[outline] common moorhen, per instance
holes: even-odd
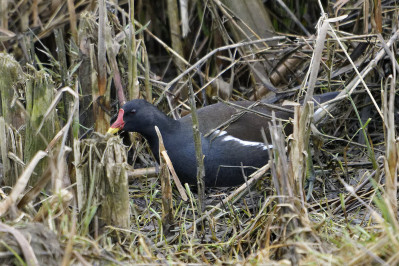
[[[251,112],[246,112],[235,121],[230,123],[228,127],[211,131],[224,122],[243,111],[242,107],[247,108],[255,102],[245,101],[234,102],[234,106],[218,103],[198,109],[199,129],[201,133],[202,151],[204,155],[205,175],[204,179],[206,187],[224,187],[240,185],[245,181],[243,174],[247,176],[268,162],[268,147],[263,142],[261,135],[261,128],[267,129],[271,118],[257,115]],[[155,127],[158,127],[163,137],[164,144],[178,176],[182,183],[196,184],[196,160],[191,115],[175,120],[167,116],[151,104],[144,100],[138,99],[127,102],[119,111],[117,119],[111,126],[108,132],[113,134],[121,130],[129,132],[137,132],[146,138],[155,157],[159,161],[158,151],[159,145]],[[271,117],[272,108],[260,104],[250,109]],[[325,102],[335,97],[337,93],[314,96],[316,103]],[[281,119],[287,119],[293,116],[293,112],[281,110],[275,110],[276,116]],[[291,133],[291,128],[286,126],[285,130],[287,134]],[[267,137],[269,132],[265,131]]]

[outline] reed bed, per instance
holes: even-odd
[[[399,237],[397,185],[398,151],[395,120],[397,72],[398,9],[396,1],[305,3],[273,1],[265,13],[258,13],[255,1],[245,1],[250,11],[237,10],[226,1],[87,1],[44,1],[2,1],[0,72],[1,105],[0,142],[2,175],[0,181],[0,263],[9,265],[147,264],[322,264],[339,265],[398,264]],[[219,101],[268,98],[271,103],[283,102],[294,105],[295,115],[290,121],[282,123],[275,118],[270,125],[272,149],[269,162],[248,178],[248,182],[237,188],[206,188],[203,195],[200,189],[176,182],[167,157],[156,164],[143,138],[135,134],[107,135],[106,131],[120,106],[128,99],[146,98],[171,116],[177,118],[205,105]],[[309,102],[313,95],[340,90],[338,98],[320,106]],[[260,23],[274,29],[262,31],[243,18],[252,12]],[[293,126],[293,134],[285,137],[283,129],[288,123]]]

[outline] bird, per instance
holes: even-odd
[[[269,150],[273,147],[264,143],[261,132],[263,128],[266,136],[270,143],[269,123],[271,119],[272,109],[269,105],[248,101],[237,101],[230,104],[218,103],[199,108],[197,111],[204,163],[205,172],[204,181],[206,187],[229,187],[241,185],[249,175],[268,163],[269,155]],[[119,131],[134,132],[140,133],[148,142],[155,159],[159,162],[159,142],[155,127],[158,127],[162,135],[164,144],[176,172],[181,182],[193,185],[197,184],[197,166],[195,149],[194,145],[193,128],[191,114],[176,120],[169,117],[152,104],[143,99],[134,99],[124,104],[120,109],[116,120],[109,128],[108,133],[114,134]],[[286,120],[293,116],[293,111],[285,110],[280,108],[276,111],[276,118]],[[320,103],[327,101],[335,97],[337,93],[314,96],[315,102]],[[224,127],[217,128],[232,117],[233,121]],[[285,129],[286,134],[290,134],[292,129],[288,123]],[[257,113],[242,111],[249,107]]]

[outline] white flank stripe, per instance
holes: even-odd
[[[324,112],[324,108],[325,109],[329,106],[327,105],[323,108],[319,108],[315,111],[314,116],[315,116],[322,112],[323,110]]]
[[[237,143],[240,145],[245,146],[249,146],[261,148],[264,150],[267,150],[273,148],[273,145],[271,145],[267,146],[260,142],[248,141],[242,140],[238,138],[229,135],[228,136],[226,131],[215,130],[214,134],[220,137],[222,137],[222,141],[227,141],[225,142],[232,141]]]

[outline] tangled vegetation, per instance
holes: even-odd
[[[2,52],[0,56],[0,89],[1,97],[0,142],[2,174],[0,180],[0,262],[5,265],[132,264],[327,264],[342,265],[399,264],[399,227],[397,211],[397,177],[398,153],[395,121],[398,104],[396,94],[398,65],[397,42],[399,33],[397,1],[340,1],[323,2],[255,0],[240,1],[192,0],[138,1],[45,0],[41,1],[3,1],[0,25]],[[136,134],[112,136],[106,133],[120,106],[128,99],[144,98],[169,115],[178,118],[190,112],[190,97],[197,108],[220,101],[253,100],[266,99],[270,102],[294,106],[295,116],[284,124],[274,120],[269,126],[273,148],[269,162],[248,178],[248,182],[237,188],[207,188],[202,203],[195,187],[176,185],[166,158],[157,165],[143,138]],[[340,92],[336,98],[322,105],[313,106],[309,101],[314,94]],[[285,137],[282,128],[288,124],[293,125],[293,134]]]

